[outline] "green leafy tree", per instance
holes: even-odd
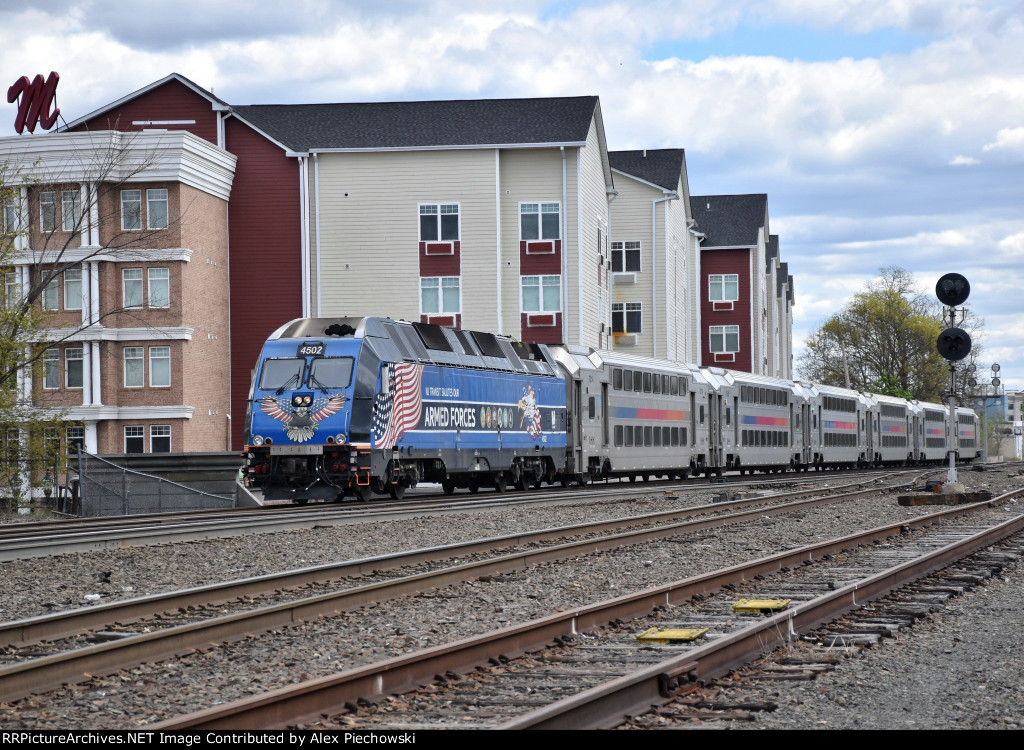
[[[950,384],[949,363],[938,354],[936,342],[939,335],[947,326],[943,319],[944,309],[934,296],[920,291],[912,273],[897,267],[880,268],[879,274],[840,311],[828,319],[809,336],[798,366],[801,377],[825,384],[933,402],[941,401]],[[971,355],[956,366],[958,391],[962,389],[967,377],[966,365],[976,361],[981,348],[978,340],[982,322],[968,312],[966,322],[956,324],[972,335],[973,345]]]

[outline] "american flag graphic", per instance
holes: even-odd
[[[390,448],[401,438],[406,430],[415,428],[419,423],[422,412],[422,402],[421,389],[423,370],[423,365],[407,363],[385,365],[383,377],[388,379],[390,384],[390,392],[386,394],[383,390],[375,397],[373,423],[375,439],[374,448]]]

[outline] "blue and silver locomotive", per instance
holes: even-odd
[[[378,493],[401,497],[406,488],[423,481],[440,483],[449,494],[458,486],[474,491],[485,485],[504,490],[510,483],[521,488],[553,480],[563,467],[566,450],[566,382],[545,346],[523,344],[501,336],[373,317],[297,319],[281,327],[266,341],[252,383],[246,427],[246,482],[268,499],[339,500],[348,495],[365,500]]]

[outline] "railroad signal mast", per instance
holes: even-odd
[[[948,452],[949,462],[948,483],[957,483],[956,462],[956,444],[959,434],[956,412],[956,399],[955,362],[962,360],[971,352],[971,340],[969,334],[956,326],[957,308],[967,300],[970,292],[970,284],[964,276],[956,273],[947,273],[938,280],[935,291],[940,302],[947,307],[949,327],[940,333],[937,342],[937,347],[941,356],[950,362],[949,421],[953,444]],[[961,309],[961,322],[967,317]]]

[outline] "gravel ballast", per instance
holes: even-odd
[[[130,728],[211,705],[540,616],[554,609],[579,606],[782,550],[917,516],[934,508],[904,508],[892,496],[838,504],[652,543],[535,568],[488,582],[474,581],[308,623],[160,665],[145,665],[126,673],[0,707],[0,721],[11,728]],[[582,502],[578,505],[496,511],[357,526],[348,526],[5,563],[0,570],[8,592],[0,617],[6,620],[79,605],[87,593],[101,593],[109,600],[401,549],[435,545],[605,517],[663,509],[667,500]],[[994,494],[1007,483],[1007,472],[963,473],[970,489],[991,489]]]

